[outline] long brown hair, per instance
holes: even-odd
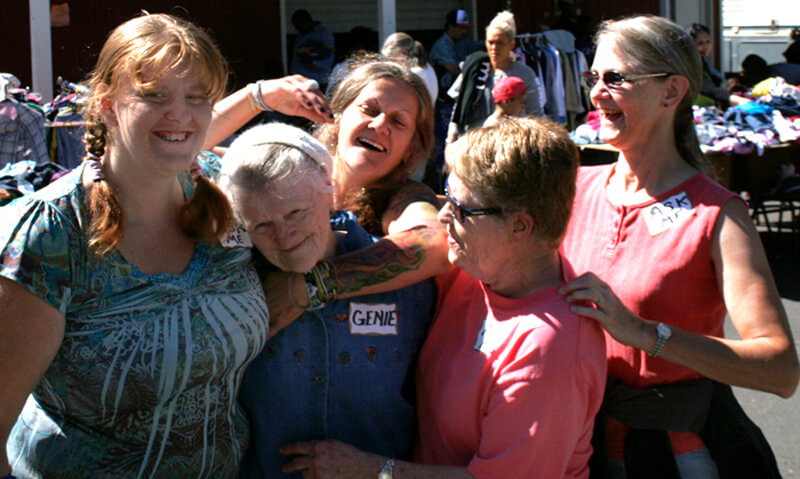
[[[330,106],[338,121],[332,124],[324,124],[317,129],[316,135],[331,152],[336,152],[339,130],[339,118],[342,112],[356,99],[365,86],[382,78],[392,79],[408,85],[415,94],[419,106],[416,120],[416,132],[408,148],[406,158],[388,174],[358,191],[340,192],[338,207],[353,211],[363,226],[373,234],[381,234],[381,216],[394,193],[409,181],[409,177],[428,159],[433,147],[433,113],[432,102],[426,86],[420,77],[405,66],[392,61],[377,59],[373,55],[362,60],[351,60],[352,66],[350,72],[338,83],[333,92]],[[334,161],[342,161],[335,154]]]
[[[184,75],[199,74],[206,89],[205,94],[213,103],[222,97],[226,88],[228,72],[225,60],[207,33],[190,23],[169,15],[145,13],[122,24],[112,31],[101,50],[96,66],[88,81],[91,93],[85,112],[86,133],[84,139],[87,154],[85,161],[98,161],[105,153],[110,134],[101,114],[102,103],[119,91],[123,86],[132,83],[138,87],[146,87],[167,75],[176,73]],[[180,214],[180,226],[187,234],[198,239],[212,239],[227,229],[232,219],[230,207],[224,194],[208,180],[202,177],[197,179],[194,195],[183,205]],[[97,254],[106,254],[117,246],[123,235],[124,214],[113,188],[107,181],[98,181],[88,191],[90,222],[88,235],[90,248]],[[154,78],[142,78],[144,70],[157,72]]]

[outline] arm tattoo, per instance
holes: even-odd
[[[374,244],[355,252],[333,258],[329,260],[335,270],[339,294],[358,292],[364,288],[372,286],[376,286],[394,279],[405,273],[418,270],[427,257],[426,248],[436,236],[445,234],[444,230],[440,228],[436,229],[423,226],[391,235],[393,239],[383,239]],[[399,284],[395,287],[381,288],[381,290],[389,290],[399,288],[423,279],[418,277],[415,281]]]

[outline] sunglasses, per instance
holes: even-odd
[[[502,210],[499,208],[465,208],[456,200],[450,196],[448,182],[445,178],[444,189],[445,197],[452,206],[455,219],[460,223],[463,223],[465,217],[491,215],[501,214]]]
[[[669,76],[669,73],[637,74],[629,74],[625,75],[619,72],[613,71],[606,71],[601,75],[596,72],[590,71],[586,71],[582,73],[583,82],[586,86],[591,89],[602,79],[603,83],[608,87],[619,87],[625,82],[632,82],[637,80],[649,78],[664,77]]]

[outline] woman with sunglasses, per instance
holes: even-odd
[[[282,453],[300,455],[285,466],[285,472],[302,470],[308,476],[322,479],[381,478],[493,478],[520,479],[587,478],[594,416],[602,401],[606,375],[605,350],[602,330],[597,323],[572,313],[567,302],[556,289],[574,275],[558,251],[569,217],[575,192],[577,152],[566,131],[547,119],[502,120],[493,126],[472,130],[448,148],[447,160],[450,171],[446,189],[447,202],[438,215],[447,230],[451,271],[437,278],[440,294],[436,317],[418,359],[417,390],[420,437],[415,464],[365,452],[337,441],[298,443],[284,447]]]
[[[788,397],[794,394],[800,369],[786,316],[757,233],[749,217],[747,205],[740,197],[720,186],[710,176],[711,168],[698,146],[692,115],[692,104],[702,81],[702,62],[693,41],[683,28],[664,18],[641,16],[603,23],[596,36],[597,49],[589,79],[592,102],[601,114],[600,139],[621,150],[616,164],[580,168],[575,206],[562,251],[581,276],[561,289],[577,313],[598,321],[606,330],[610,396],[617,392],[649,399],[638,406],[608,413],[624,422],[609,418],[607,430],[613,477],[624,477],[623,446],[627,429],[663,429],[665,443],[671,445],[670,464],[675,477],[717,478],[717,469],[699,432],[708,436],[710,423],[705,423],[705,412],[720,412],[709,401],[732,396],[724,384],[752,388]],[[724,339],[723,322],[728,313],[742,339]],[[633,416],[648,413],[664,422],[641,424]],[[673,402],[669,392],[686,392]],[[679,414],[688,417],[684,422],[677,421]]]

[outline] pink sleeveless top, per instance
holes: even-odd
[[[656,198],[641,204],[621,206],[610,203],[605,189],[614,164],[595,167],[581,167],[578,176],[575,206],[561,251],[579,275],[590,270],[609,284],[625,305],[640,317],[669,324],[691,332],[722,337],[726,310],[711,258],[711,239],[718,215],[724,203],[738,196],[724,188],[704,174],[698,174]],[[699,378],[699,374],[659,358],[652,358],[644,351],[618,343],[606,334],[608,373],[632,387],[642,387]]]

